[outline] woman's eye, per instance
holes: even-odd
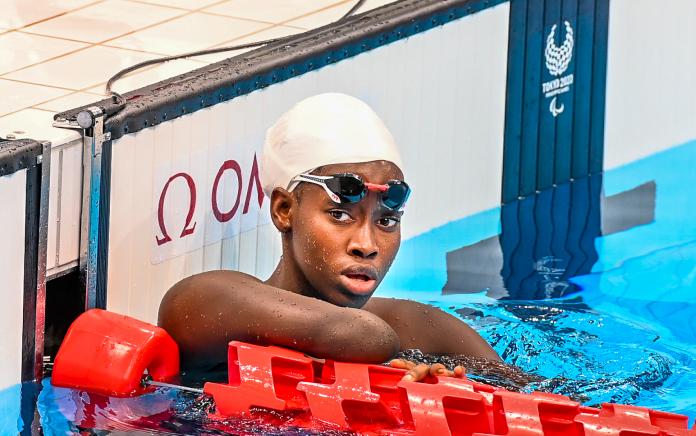
[[[400,222],[400,218],[391,216],[385,216],[387,217],[383,217],[378,220],[378,224],[383,227],[390,228],[396,227]]]
[[[341,210],[333,210],[329,211],[329,213],[332,217],[333,218],[338,221],[345,222],[349,221],[351,219],[350,215],[346,212]]]

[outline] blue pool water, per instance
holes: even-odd
[[[696,209],[691,206],[696,177],[691,167],[696,160],[696,140],[600,175],[578,180],[498,208],[452,222],[404,242],[390,273],[377,295],[409,298],[435,305],[473,325],[508,363],[545,378],[524,388],[565,394],[591,405],[610,402],[633,404],[688,415],[692,423],[696,417],[696,266]],[[201,415],[194,398],[165,389],[134,399],[99,399],[73,390],[54,388],[44,381],[43,389],[25,395],[38,395],[38,407],[29,411],[19,405],[20,387],[0,392],[0,407],[12,418],[0,422],[0,430],[29,429],[28,421],[41,426],[45,434],[68,434],[77,430],[76,424],[106,430],[158,429],[161,433],[187,433]],[[248,433],[268,433],[274,430],[238,422],[234,424]],[[283,429],[282,434],[294,433],[292,429]]]
[[[696,140],[619,168],[542,193],[507,206],[453,222],[405,242],[389,277],[383,286],[386,295],[412,298],[427,302],[459,316],[475,327],[507,362],[549,379],[531,387],[583,398],[588,406],[608,402],[628,403],[688,415],[692,423],[696,415],[696,210],[692,205],[696,174],[691,167],[696,160]],[[413,257],[423,262],[419,268]]]

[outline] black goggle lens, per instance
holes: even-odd
[[[342,202],[353,203],[360,201],[366,195],[366,189],[363,181],[355,176],[342,174],[343,175],[337,175],[332,178],[325,181],[328,188],[337,195],[338,195]]]
[[[387,183],[388,187],[387,191],[383,192],[382,201],[385,206],[391,209],[400,209],[406,202],[410,194],[410,187],[404,182],[392,181]]]

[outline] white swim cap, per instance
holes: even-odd
[[[390,161],[401,168],[402,164],[394,139],[382,121],[368,105],[357,98],[339,93],[324,93],[302,100],[281,116],[275,124],[267,131],[261,159],[261,180],[264,192],[270,198],[272,192],[275,187],[287,188],[292,178],[300,174],[328,164],[368,162],[378,160]]]

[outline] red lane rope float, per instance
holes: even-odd
[[[179,353],[177,344],[165,330],[133,318],[98,309],[92,309],[80,315],[71,325],[55,358],[51,381],[53,385],[78,388],[86,391],[114,397],[127,397],[140,394],[152,389],[144,386],[141,382],[145,369],[154,381],[166,381],[179,373]]]
[[[686,416],[657,411],[635,406],[604,404],[601,409],[585,407],[565,396],[547,393],[521,394],[460,378],[444,377],[431,377],[422,382],[401,381],[404,370],[375,365],[326,361],[323,365],[297,352],[272,346],[266,347],[231,341],[228,352],[229,384],[206,383],[203,390],[213,396],[219,416],[249,415],[254,407],[285,411],[309,412],[313,418],[343,429],[377,434],[430,436],[451,435],[509,435],[532,436],[551,435],[624,436],[655,435],[696,435],[696,431],[687,429],[688,420]]]
[[[585,407],[565,396],[547,393],[520,394],[462,378],[430,377],[422,382],[401,381],[404,370],[375,365],[314,360],[299,352],[272,346],[258,346],[235,341],[229,344],[228,353],[229,372],[228,383],[206,383],[203,390],[214,398],[216,406],[214,417],[253,416],[254,410],[265,409],[298,413],[312,418],[295,420],[308,428],[326,428],[325,423],[364,434],[436,436],[459,435],[484,436],[492,435],[549,436],[643,436],[696,435],[696,430],[689,430],[686,416],[625,405],[603,404],[601,409]],[[53,384],[95,392],[125,396],[138,394],[143,370],[155,371],[162,382],[175,374],[171,370],[178,367],[178,357],[172,354],[171,338],[161,329],[127,317],[102,311],[93,316],[94,309],[80,316],[68,333],[54,365]],[[90,362],[89,366],[104,366],[99,372],[100,381],[77,361]]]

